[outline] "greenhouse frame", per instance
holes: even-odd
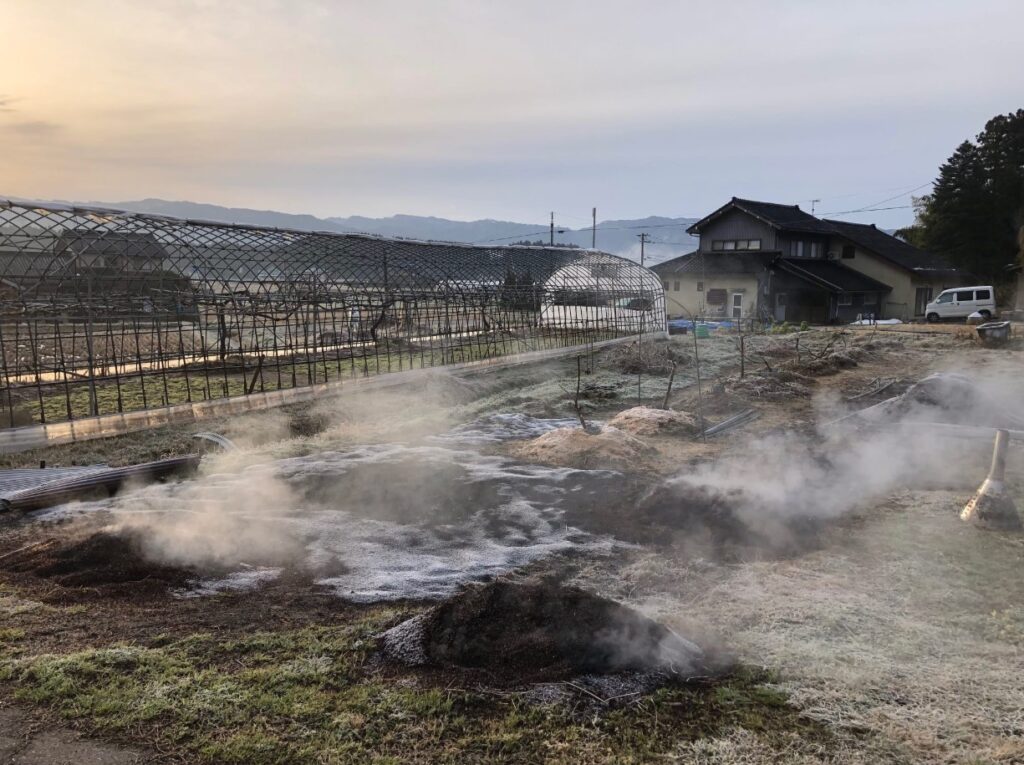
[[[488,246],[385,238],[371,235],[291,230],[178,219],[113,210],[0,200],[0,429],[70,421],[336,383],[383,374],[529,354],[666,331],[663,284],[654,273],[629,260],[593,250],[566,247]]]

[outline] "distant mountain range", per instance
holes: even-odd
[[[137,212],[152,213],[183,218],[297,229],[307,231],[326,231],[344,233],[364,233],[420,239],[502,245],[524,241],[548,243],[549,225],[492,220],[458,221],[434,217],[399,215],[382,218],[357,216],[320,218],[308,215],[225,207],[192,202],[144,199],[112,203],[88,203]],[[597,249],[635,259],[639,258],[639,233],[649,233],[645,262],[651,265],[695,249],[698,240],[685,234],[685,229],[698,219],[651,216],[647,218],[600,221],[597,226]],[[590,247],[592,231],[587,227],[579,229],[556,228],[555,243]]]

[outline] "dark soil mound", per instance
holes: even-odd
[[[791,514],[781,515],[759,506],[749,495],[741,491],[721,492],[680,482],[659,483],[650,487],[650,481],[625,478],[623,492],[625,500],[597,502],[567,508],[564,517],[566,523],[593,533],[606,534],[628,542],[645,545],[683,545],[692,555],[723,562],[784,557],[815,549],[828,522],[822,519]]]
[[[112,588],[117,591],[123,584],[150,590],[184,586],[196,573],[186,569],[156,564],[143,557],[139,541],[132,537],[102,531],[83,538],[54,538],[40,543],[11,556],[1,564],[7,570],[33,574],[67,588]]]
[[[635,513],[653,530],[662,532],[660,538],[665,541],[683,542],[710,558],[727,561],[791,555],[814,548],[825,523],[819,519],[798,515],[780,516],[752,506],[751,498],[740,491],[718,492],[684,483],[667,483],[653,487],[639,500]]]
[[[488,671],[490,675],[520,683],[566,679],[584,674],[602,674],[627,671],[656,671],[687,676],[705,673],[703,651],[667,628],[622,605],[575,588],[544,584],[517,584],[499,581],[485,586],[473,586],[433,609],[423,620],[423,650],[428,663]]]

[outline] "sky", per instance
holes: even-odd
[[[408,214],[544,222],[554,210],[560,226],[585,227],[595,205],[602,220],[659,215],[701,217],[734,196],[792,203],[848,219],[894,228],[913,219],[909,204],[960,142],[977,134],[991,116],[1024,107],[1024,67],[1019,62],[1024,3],[1019,0],[815,0],[737,1],[407,0],[219,0],[0,0],[0,197],[114,202],[151,197],[328,216]]]

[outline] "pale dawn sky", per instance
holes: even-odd
[[[866,206],[906,206],[910,189],[927,182],[958,143],[980,131],[988,117],[1024,107],[1024,67],[1020,63],[1024,5],[1020,0],[844,2],[649,2],[494,2],[459,0],[365,2],[0,0],[0,196],[114,202],[151,196],[321,215],[389,215],[397,213],[544,222],[552,209],[566,226],[584,226],[595,204],[602,218],[705,214],[734,195],[794,203],[833,214]],[[910,221],[909,209],[843,216],[892,227]]]

